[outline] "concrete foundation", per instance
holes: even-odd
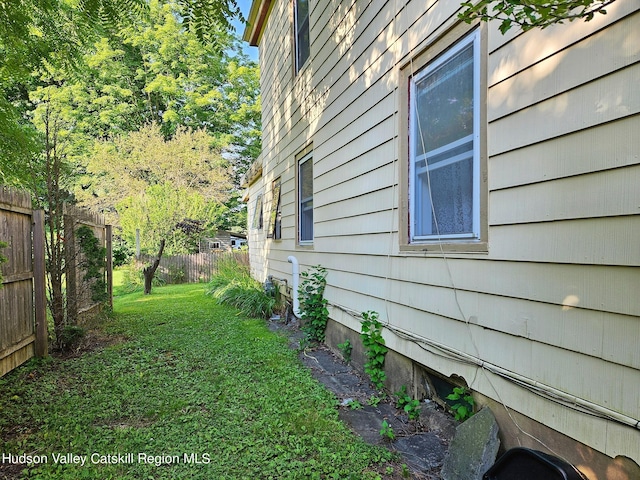
[[[520,446],[534,449],[557,456],[576,466],[588,480],[640,480],[640,467],[632,460],[626,457],[612,458],[513,410],[507,411],[504,406],[497,402],[474,392],[474,397],[477,407],[489,406],[494,414],[500,429],[501,453],[511,448]],[[387,377],[385,386],[390,393],[397,392],[403,384],[415,399],[431,399],[442,406],[447,403],[444,398],[456,385],[464,385],[462,378],[445,378],[432,370],[394,351],[389,351],[386,356],[384,369]],[[341,354],[337,345],[348,339],[352,345],[351,364],[361,372],[366,361],[365,353],[359,333],[335,321],[330,319],[327,326],[325,343],[337,354]],[[542,439],[544,445],[534,439]]]

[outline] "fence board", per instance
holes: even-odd
[[[44,288],[44,275],[34,277],[33,255],[44,255],[44,241],[42,229],[31,231],[34,220],[30,194],[0,186],[0,239],[9,245],[1,251],[8,261],[2,265],[3,283],[0,293],[0,377],[20,365],[36,354],[35,343],[39,342],[38,354],[46,354],[47,331],[37,333],[35,321],[34,288]],[[38,318],[45,318],[43,322],[46,328],[46,317],[43,304],[42,311],[37,312]],[[44,344],[44,353],[41,352]]]
[[[36,337],[35,352],[36,356],[42,357],[47,354],[48,346],[48,328],[46,312],[46,273],[45,258],[44,225],[45,219],[43,210],[38,210],[33,212],[33,242],[34,290]]]

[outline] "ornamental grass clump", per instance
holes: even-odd
[[[213,297],[218,303],[234,306],[247,316],[267,318],[271,316],[278,306],[277,297],[266,293],[261,283],[251,277],[249,266],[239,261],[234,254],[224,256],[218,260],[217,271],[209,283],[207,293]]]

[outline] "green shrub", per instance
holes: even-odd
[[[102,247],[98,239],[90,227],[83,225],[77,229],[76,233],[80,247],[84,255],[84,260],[82,266],[85,271],[83,280],[89,282],[92,294],[91,299],[95,302],[106,302],[108,299],[107,286],[104,277],[104,271],[106,267],[106,248]]]
[[[454,387],[452,392],[445,398],[455,402],[451,407],[454,413],[456,421],[464,421],[474,415],[474,407],[475,403],[471,391],[466,387]]]
[[[218,262],[216,272],[209,283],[208,294],[212,296],[217,302],[233,306],[239,309],[247,316],[269,318],[278,307],[276,297],[265,293],[261,283],[251,277],[249,266],[238,261],[233,254],[221,258]]]
[[[186,273],[184,267],[182,267],[171,265],[168,269],[168,275],[170,279],[169,283],[176,284],[184,283],[186,279]]]
[[[70,348],[75,344],[85,335],[85,331],[82,327],[75,325],[67,325],[62,329],[61,337],[58,342],[64,349]]]
[[[113,247],[112,255],[113,259],[113,267],[120,267],[126,265],[129,260],[133,257],[134,253],[133,250],[126,244],[122,243]]]
[[[301,317],[304,321],[303,330],[310,341],[315,341],[320,342],[324,341],[326,327],[329,315],[328,309],[326,308],[327,300],[323,297],[326,284],[327,269],[318,265],[313,267],[309,270],[301,273],[302,280],[298,289]]]
[[[121,267],[122,275],[122,288],[125,293],[131,293],[144,289],[144,282],[143,265],[133,261]],[[165,285],[165,281],[155,274],[152,283],[153,288]]]
[[[397,400],[396,404],[397,408],[403,409],[408,416],[410,420],[418,420],[420,413],[420,402],[416,399],[412,399],[408,393],[405,385],[403,385],[399,391],[395,393]]]

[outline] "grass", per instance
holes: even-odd
[[[137,293],[116,296],[113,317],[106,330],[114,338],[129,339],[75,358],[33,361],[0,379],[0,452],[15,455],[43,455],[49,463],[29,466],[0,462],[0,478],[59,479],[298,479],[309,478],[372,479],[392,470],[389,451],[363,443],[338,420],[335,398],[302,367],[284,339],[268,330],[263,320],[238,317],[237,310],[217,304],[203,293],[203,285],[178,285],[156,288],[150,297]],[[55,463],[54,455],[69,453],[87,457],[85,465]],[[197,458],[202,463],[186,462]],[[132,457],[114,455],[132,453]]]

